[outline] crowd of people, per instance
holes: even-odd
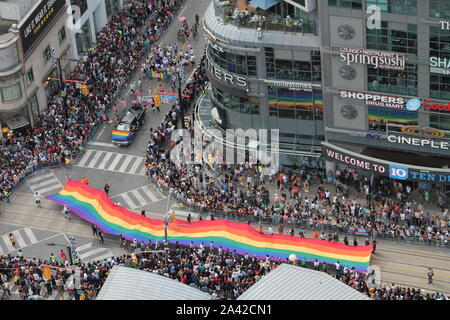
[[[289,261],[272,261],[268,258],[261,260],[247,254],[241,255],[220,248],[214,248],[213,244],[206,245],[183,247],[175,244],[163,251],[160,243],[148,241],[134,246],[134,253],[87,263],[77,263],[77,271],[68,268],[67,257],[57,258],[52,254],[48,260],[24,257],[20,251],[15,256],[7,255],[0,257],[0,275],[1,299],[37,300],[57,296],[61,299],[90,300],[95,299],[102,287],[112,267],[116,265],[139,269],[173,279],[209,294],[213,300],[234,300],[264,276],[282,263],[289,263]],[[430,294],[418,289],[401,287],[394,285],[371,285],[371,274],[357,272],[352,268],[343,267],[338,262],[333,265],[316,261],[312,263],[300,258],[295,264],[301,267],[310,268],[330,274],[355,289],[376,300],[445,300],[450,298],[438,292]],[[51,276],[45,272],[46,267],[50,269]],[[59,291],[59,295],[54,295],[52,291]]]
[[[54,165],[68,164],[81,150],[93,133],[94,127],[98,124],[108,120],[107,113],[117,95],[138,64],[141,56],[147,51],[145,46],[154,42],[160,32],[170,23],[174,11],[182,0],[166,0],[156,7],[154,1],[147,1],[145,8],[142,1],[129,1],[119,13],[111,18],[110,22],[99,32],[96,46],[91,50],[86,58],[78,64],[68,78],[87,82],[90,91],[89,95],[83,95],[80,89],[70,83],[65,83],[66,97],[63,101],[56,94],[48,99],[49,103],[47,108],[35,121],[35,125],[32,129],[10,132],[4,146],[0,147],[0,190],[2,199],[8,197],[24,178],[37,169]]]

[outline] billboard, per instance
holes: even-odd
[[[22,41],[24,55],[26,55],[35,42],[39,39],[40,36],[48,32],[47,30],[58,14],[65,6],[65,0],[42,0],[36,8],[22,24],[20,27],[20,33]]]

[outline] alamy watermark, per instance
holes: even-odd
[[[253,165],[258,163],[262,165],[260,173],[263,175],[272,175],[278,172],[279,168],[279,129],[273,129],[269,130],[265,129],[249,129],[245,130],[241,129],[228,129],[224,131],[217,129],[209,129],[208,134],[204,134],[201,130],[195,127],[193,134],[187,129],[177,129],[172,132],[171,139],[175,144],[170,153],[170,160],[178,167],[189,165],[201,164],[208,163],[213,169],[215,165],[230,164],[243,164],[247,163]]]
[[[81,11],[78,5],[69,5],[67,9],[68,19],[67,17],[66,24],[69,29],[69,30],[74,31],[77,33],[81,33]]]
[[[375,5],[371,5],[367,7],[366,13],[369,15],[367,19],[367,28],[371,30],[377,29],[381,29],[381,10],[379,6]]]

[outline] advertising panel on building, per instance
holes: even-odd
[[[407,58],[404,56],[397,53],[382,51],[366,49],[350,48],[340,48],[340,53],[341,61],[346,63],[348,65],[354,63],[372,65],[376,68],[384,69],[399,70],[405,70]]]
[[[329,161],[335,161],[349,166],[355,168],[361,169],[374,174],[388,176],[393,179],[402,180],[429,182],[450,183],[450,169],[442,169],[418,167],[405,164],[395,163],[362,155],[322,141],[322,154],[325,159]]]
[[[24,55],[26,55],[29,50],[38,39],[40,36],[45,34],[48,28],[61,10],[65,7],[65,0],[43,0],[36,8],[20,27],[20,33],[22,41]]]

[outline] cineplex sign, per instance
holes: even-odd
[[[436,169],[430,168],[417,169],[407,165],[394,163],[374,158],[364,156],[341,148],[328,143],[322,142],[322,154],[327,160],[341,163],[349,166],[367,171],[374,174],[388,176],[393,179],[416,181],[425,181],[446,183],[445,182],[450,183],[450,170],[440,171],[436,171]]]

